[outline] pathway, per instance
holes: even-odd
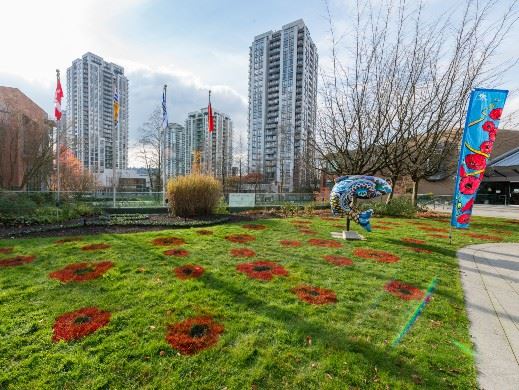
[[[484,244],[468,246],[459,251],[458,255],[467,310],[471,325],[470,330],[475,347],[479,383],[482,389],[489,390],[495,390],[519,389],[519,244],[504,243],[502,244]]]

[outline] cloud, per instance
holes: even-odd
[[[157,70],[139,64],[119,62],[126,67],[125,73],[129,79],[130,87],[130,144],[133,148],[130,152],[130,165],[135,165],[139,163],[135,157],[135,144],[139,137],[139,127],[149,116],[155,108],[161,104],[162,98],[162,89],[164,84],[168,84],[168,113],[169,121],[184,125],[188,113],[206,107],[208,102],[208,89],[212,91],[212,101],[213,109],[223,112],[230,116],[233,121],[234,131],[234,141],[237,145],[239,134],[246,139],[247,113],[247,100],[231,87],[224,85],[211,85],[205,84],[195,76],[183,72],[177,73],[173,70],[164,68]]]

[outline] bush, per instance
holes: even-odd
[[[402,217],[411,218],[415,216],[418,209],[417,207],[413,205],[410,199],[402,197],[391,199],[389,203],[381,202],[366,202],[362,203],[361,207],[362,211],[370,208],[374,210],[374,214],[380,216],[385,216]]]
[[[222,193],[221,184],[214,177],[203,175],[189,175],[187,176],[181,176],[169,180],[167,187],[169,205],[172,213],[177,216],[184,217],[211,215],[217,206]]]

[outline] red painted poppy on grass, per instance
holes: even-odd
[[[179,249],[175,248],[176,249],[172,249],[164,251],[164,255],[170,256],[181,257],[185,257],[189,255],[189,253],[187,250],[183,249]]]
[[[410,238],[402,238],[401,241],[405,243],[412,244],[421,245],[425,245],[426,243],[426,241],[420,239]]]
[[[238,264],[236,267],[237,271],[246,274],[250,278],[268,281],[272,279],[275,275],[280,276],[288,276],[288,271],[284,267],[280,265],[270,261],[257,261],[255,262]]]
[[[211,317],[205,316],[189,318],[181,322],[169,326],[166,336],[166,341],[175,349],[184,355],[191,355],[208,348],[217,343],[220,335],[224,330],[224,326],[214,321]]]
[[[73,312],[65,313],[56,319],[53,329],[53,341],[56,342],[61,340],[66,341],[79,339],[86,336],[107,325],[110,321],[111,313],[106,311],[102,311],[95,307],[86,307]]]
[[[406,300],[419,300],[423,298],[424,294],[421,290],[411,285],[397,280],[394,280],[387,283],[384,288],[388,292],[398,298]]]
[[[233,234],[225,237],[225,239],[231,242],[236,243],[245,243],[256,240],[255,239],[255,237],[251,235],[245,234]]]
[[[299,232],[302,234],[309,235],[314,235],[318,234],[314,231],[310,229],[302,228],[300,230],[299,228]]]
[[[331,290],[312,286],[306,285],[302,285],[293,289],[293,292],[302,300],[310,304],[319,305],[335,303],[337,302],[337,298],[335,293]]]
[[[280,243],[282,246],[289,247],[299,247],[301,246],[301,242],[300,241],[292,240],[281,240]]]
[[[103,243],[99,243],[97,244],[90,244],[82,247],[81,250],[86,251],[91,251],[102,250],[107,249],[111,247],[111,245]]]
[[[255,224],[246,224],[242,226],[243,228],[251,230],[265,230],[267,227],[265,225]]]
[[[172,246],[183,245],[187,243],[184,239],[175,237],[158,237],[160,238],[155,238],[152,242],[153,245],[158,246]]]
[[[70,281],[81,282],[96,279],[98,278],[108,271],[114,264],[110,261],[102,261],[104,262],[92,263],[83,262],[68,265],[62,269],[53,272],[48,275],[52,278],[59,280],[65,283],[72,282]]]
[[[325,239],[311,239],[307,242],[311,245],[320,247],[337,248],[341,248],[342,244],[339,242],[333,240]]]
[[[366,248],[354,248],[353,254],[358,257],[375,260],[375,261],[385,263],[392,263],[397,262],[401,259],[397,255],[384,251]]]
[[[199,278],[204,272],[205,271],[203,267],[198,265],[187,264],[182,266],[175,268],[174,272],[175,270],[176,277],[182,280],[193,278]]]
[[[246,248],[234,248],[232,249],[231,250],[231,256],[236,257],[252,257],[256,256],[256,254],[254,250]]]
[[[10,258],[8,258],[0,260],[0,267],[5,267],[18,266],[26,264],[33,262],[36,257],[34,256],[19,256],[21,255]]]
[[[13,249],[12,247],[1,247],[0,250],[0,254],[8,254],[12,253]]]
[[[444,228],[438,228],[429,226],[425,226],[423,225],[419,227],[420,230],[430,232],[437,232],[444,233],[448,232],[448,229]]]
[[[473,238],[485,240],[494,241],[502,241],[503,239],[502,237],[494,235],[478,233],[468,233],[469,236]]]
[[[212,235],[213,233],[213,231],[204,229],[199,229],[201,230],[197,230],[196,233],[200,235]]]
[[[346,257],[337,255],[326,255],[322,257],[329,263],[338,266],[351,266],[354,264],[352,260]]]

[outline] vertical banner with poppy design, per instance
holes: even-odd
[[[451,221],[451,225],[456,228],[468,228],[476,195],[484,174],[488,159],[491,154],[503,108],[508,94],[508,90],[476,89],[471,92],[458,163],[458,172],[455,185]]]

